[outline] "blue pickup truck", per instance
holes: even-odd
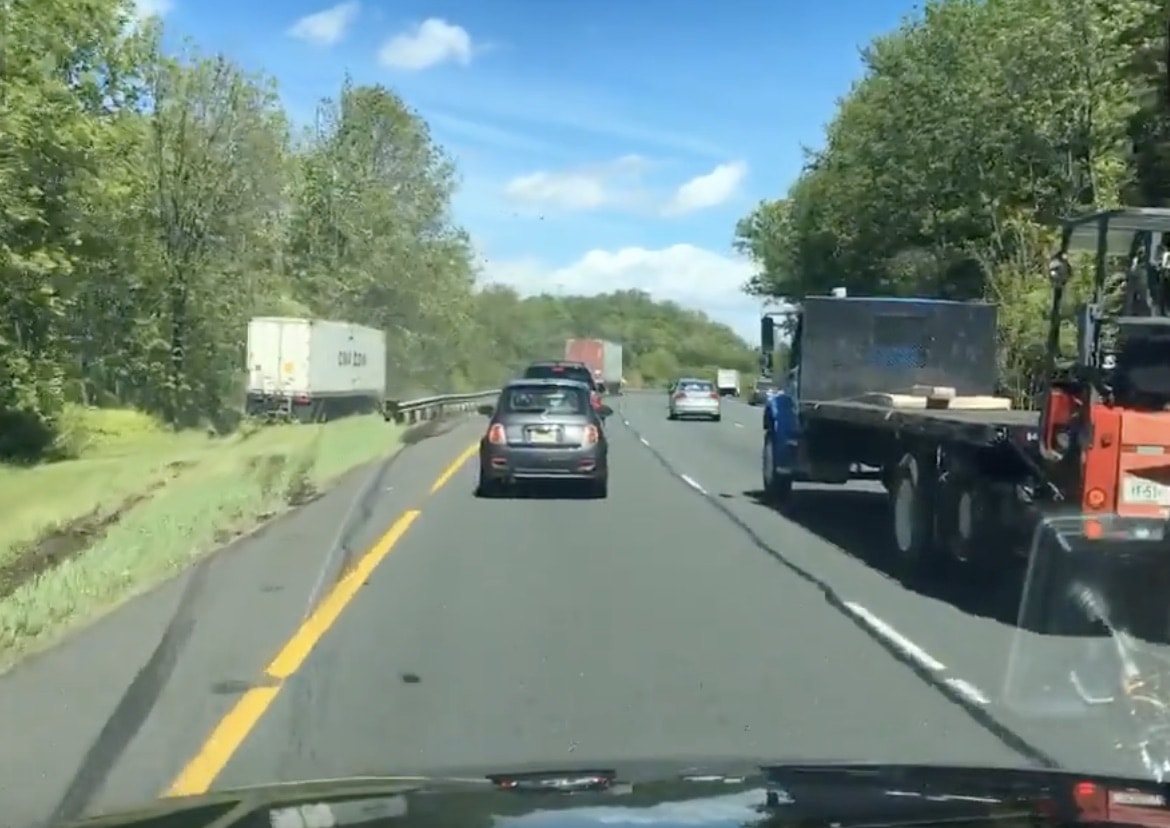
[[[790,364],[780,392],[768,399],[763,410],[762,476],[764,496],[780,508],[797,509],[801,483],[844,485],[855,479],[876,479],[883,485],[890,504],[890,533],[900,564],[914,571],[945,560],[984,561],[995,551],[1017,548],[1035,523],[1031,494],[1042,483],[1034,478],[1038,413],[1030,411],[957,408],[923,388],[946,387],[963,399],[997,403],[996,307],[985,303],[858,297],[810,297],[800,303],[790,344]]]

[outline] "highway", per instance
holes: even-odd
[[[1041,762],[1094,770],[1133,769],[1103,748],[1099,724],[1023,716],[1018,698],[1039,698],[1031,683],[1005,680],[1015,637],[1013,596],[938,595],[902,584],[881,570],[885,516],[880,492],[869,484],[801,492],[800,508],[789,518],[760,503],[760,410],[729,400],[722,423],[667,422],[663,394],[619,397],[610,425],[611,493],[604,502],[553,496],[479,501],[472,453],[484,421],[472,418],[401,452],[385,470],[354,473],[326,496],[0,678],[0,811],[13,826],[136,804],[162,794],[307,777],[671,758],[856,759],[1013,765]],[[1027,639],[1012,671],[1062,664],[1061,644]]]

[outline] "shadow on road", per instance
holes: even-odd
[[[493,494],[490,498],[483,498],[494,500],[588,500],[593,499],[589,491],[584,487],[578,484],[564,483],[543,483],[537,484],[520,484]]]
[[[782,513],[785,518],[812,532],[860,562],[924,597],[946,602],[965,613],[988,618],[1015,628],[1018,616],[1023,582],[1023,563],[1010,573],[998,573],[994,580],[968,571],[957,572],[952,568],[929,578],[911,578],[899,572],[889,532],[888,501],[884,492],[855,490],[846,488],[818,489],[797,487],[789,504],[781,510],[768,503],[761,490],[745,491],[743,495],[763,507]]]

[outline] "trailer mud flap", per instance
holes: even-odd
[[[1150,656],[1170,658],[1170,541],[1164,521],[1081,514],[1047,518],[1039,523],[1033,536],[1004,674],[1003,700],[1012,711],[1028,718],[1079,718],[1096,705],[1106,707],[1121,692],[1126,670],[1122,653],[1135,648]]]

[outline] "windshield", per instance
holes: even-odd
[[[1170,312],[1170,206],[1170,154],[1165,89],[1166,4],[945,0],[869,3],[455,3],[0,0],[0,816],[20,828],[231,787],[339,776],[455,774],[629,762],[852,761],[974,765],[1159,776],[1170,752],[1170,538],[1170,327],[1142,314]],[[1130,521],[1144,530],[1119,554],[1107,532]],[[1058,224],[1107,204],[1110,226]]]
[[[552,414],[581,415],[587,413],[589,406],[587,394],[580,389],[566,386],[515,386],[508,389],[502,394],[499,408],[502,413],[523,413],[542,412]]]
[[[587,384],[591,387],[593,386],[593,377],[588,369],[580,366],[544,365],[527,367],[524,377],[528,379],[569,379]]]

